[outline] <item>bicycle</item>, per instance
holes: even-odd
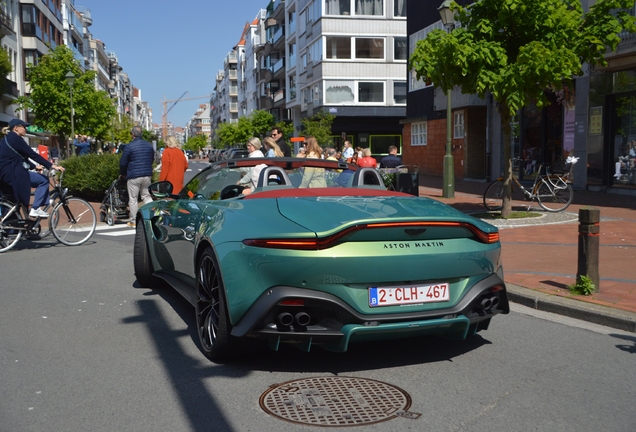
[[[570,185],[570,168],[575,163],[577,158],[570,158],[563,169],[553,169],[550,174],[544,164],[540,164],[532,188],[526,189],[513,174],[512,179],[513,182],[511,187],[514,192],[514,185],[519,187],[524,194],[525,198],[531,201],[536,199],[539,205],[545,210],[551,212],[557,212],[565,210],[571,203],[573,199],[573,191]],[[501,177],[491,183],[484,193],[483,200],[484,206],[490,211],[500,210],[503,206],[504,188],[503,177]],[[540,174],[545,167],[545,175]]]
[[[96,214],[92,206],[86,200],[68,195],[68,189],[62,187],[63,172],[60,172],[59,179],[52,181],[53,187],[46,209],[53,208],[47,222],[47,230],[39,237],[44,238],[51,232],[57,240],[66,245],[71,246],[81,245],[90,239],[96,228]],[[20,203],[15,203],[7,197],[2,197],[0,201],[0,253],[7,251],[14,247],[23,235],[32,236],[38,236],[42,229],[41,218],[32,219],[24,216],[28,214],[28,209]]]

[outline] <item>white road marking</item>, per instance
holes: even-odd
[[[97,233],[98,235],[105,236],[120,237],[118,236],[134,235],[136,230],[132,229],[128,229],[123,231],[109,232],[103,232]]]

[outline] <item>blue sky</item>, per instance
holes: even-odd
[[[141,90],[143,100],[148,102],[153,111],[153,123],[161,124],[164,97],[169,100],[178,99],[184,92],[189,91],[184,98],[208,95],[214,90],[216,73],[223,68],[223,61],[228,52],[239,42],[244,25],[256,17],[260,8],[267,8],[268,0],[74,0],[77,10],[89,9],[93,20],[90,30],[94,38],[104,42],[107,51],[115,51],[120,65],[129,76],[133,85]],[[206,98],[179,102],[168,114],[168,120],[176,126],[185,126],[195,112],[199,104],[207,102]]]

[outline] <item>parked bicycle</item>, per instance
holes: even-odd
[[[44,220],[40,218],[33,219],[28,217],[28,210],[20,203],[15,203],[10,195],[6,195],[0,198],[0,252],[4,252],[14,247],[23,235],[45,237],[51,232],[57,240],[66,245],[73,246],[84,244],[93,234],[96,227],[96,214],[92,206],[86,200],[68,195],[68,189],[62,187],[62,179],[65,172],[59,172],[59,179],[51,172],[50,176],[53,187],[45,212],[51,210],[50,216]]]
[[[571,203],[573,199],[573,191],[570,184],[570,172],[571,168],[579,158],[568,157],[568,161],[561,167],[554,166],[550,171],[544,164],[540,164],[532,188],[526,189],[513,174],[511,186],[513,191],[516,185],[524,194],[525,198],[531,201],[536,199],[539,205],[548,212],[557,212],[565,210]],[[493,211],[499,210],[503,207],[504,189],[503,177],[501,177],[491,183],[484,193],[483,200],[484,205],[488,210]]]

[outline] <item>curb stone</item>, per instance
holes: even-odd
[[[547,312],[558,314],[585,321],[629,332],[636,333],[636,314],[630,312],[561,297],[540,292],[507,283],[506,286],[509,300],[527,307]]]

